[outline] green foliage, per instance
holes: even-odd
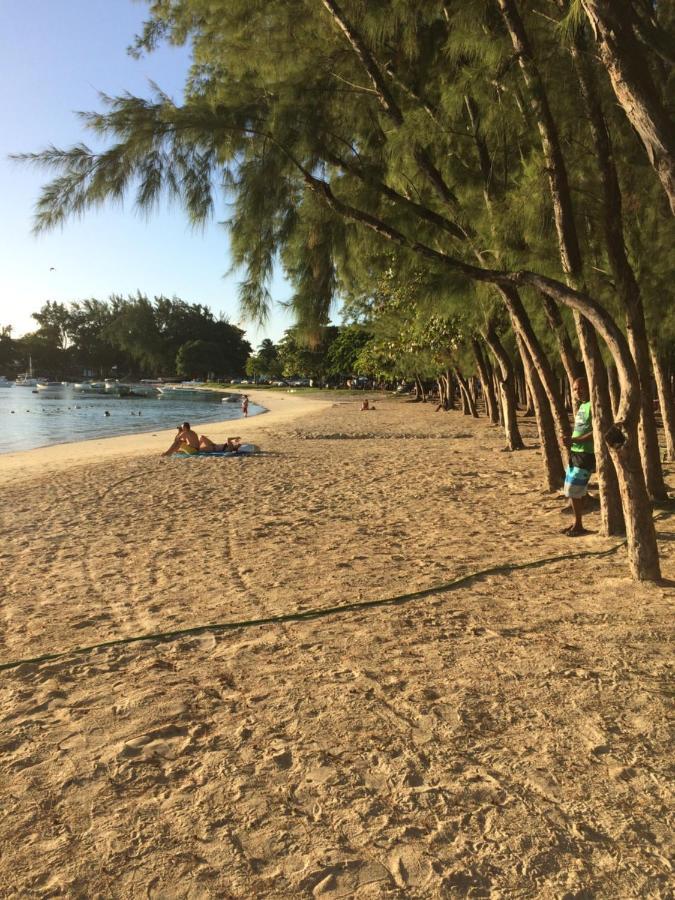
[[[356,374],[369,374],[369,370],[361,371],[358,366],[358,360],[361,352],[371,339],[371,334],[358,325],[350,325],[340,329],[335,339],[329,346],[326,353],[327,373],[334,376],[345,377]]]
[[[177,374],[205,374],[209,371],[221,374],[238,374],[242,372],[251,347],[243,338],[243,331],[223,320],[216,319],[208,308],[199,304],[189,304],[177,298],[157,297],[152,301],[140,293],[133,297],[112,296],[108,302],[89,299],[68,304],[46,303],[34,317],[40,326],[36,331],[12,343],[13,352],[19,353],[24,369],[30,354],[37,372],[63,377],[72,376],[81,377],[83,368],[107,376],[113,369],[120,375],[171,376]],[[201,356],[197,371],[190,373],[185,368],[194,368],[200,358],[193,344],[199,344]],[[180,371],[176,368],[180,356]]]
[[[182,345],[179,349],[176,358],[176,373],[191,379],[198,378],[205,380],[212,374],[224,372],[227,366],[222,346],[212,341],[196,340],[191,340]]]
[[[163,195],[182,204],[195,227],[211,216],[216,190],[232,205],[228,225],[234,269],[241,272],[240,298],[245,315],[264,321],[271,302],[270,281],[278,262],[294,287],[290,306],[299,324],[280,350],[284,370],[319,371],[318,355],[336,295],[377,322],[370,345],[363,345],[358,358],[406,371],[428,371],[448,360],[438,344],[447,339],[458,359],[465,353],[466,336],[483,327],[500,301],[482,285],[469,285],[467,266],[505,270],[532,269],[556,279],[563,278],[547,168],[537,122],[539,95],[525,84],[495,0],[372,3],[344,0],[338,14],[326,3],[292,0],[272,4],[258,0],[171,0],[151,3],[149,21],[134,50],[149,53],[161,41],[191,44],[194,62],[181,106],[156,89],[151,99],[102,97],[103,112],[85,114],[85,124],[108,145],[101,153],[80,145],[64,152],[53,148],[23,158],[58,173],[39,198],[37,229],[60,225],[67,217],[131,194],[139,208],[151,213]],[[564,7],[539,2],[519,6],[559,133],[571,190],[586,284],[610,311],[617,312],[604,234],[601,178],[568,45],[575,34],[592,39],[580,2]],[[617,105],[606,74],[596,66],[594,73],[612,137],[624,194],[629,245],[652,327],[663,318],[669,236],[665,224],[670,218],[649,163]],[[186,328],[170,335],[155,304],[139,298],[120,305],[106,331],[110,343],[141,367],[171,369]],[[649,14],[634,0],[635,26],[665,89],[670,78],[666,40],[674,17],[660,5]],[[388,273],[401,291],[414,284],[412,298],[389,289],[386,312],[376,307],[380,280]],[[534,313],[538,302],[533,293],[528,300]],[[189,339],[211,340],[202,332]]]

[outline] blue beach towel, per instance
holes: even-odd
[[[174,454],[174,458],[185,459],[208,458],[221,457],[219,458],[253,455],[260,452],[260,448],[256,445],[252,444],[241,444],[238,451],[225,451],[209,452],[201,451],[198,453],[183,453],[179,452]]]

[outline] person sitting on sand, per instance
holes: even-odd
[[[168,456],[177,453],[195,454],[199,452],[199,439],[197,435],[191,428],[189,422],[184,422],[182,426],[178,426],[178,432],[172,444],[161,456]]]
[[[573,393],[575,400],[579,401],[572,437],[568,442],[570,453],[569,465],[566,473],[564,489],[565,496],[570,498],[575,516],[575,522],[562,532],[568,536],[573,537],[585,535],[591,533],[584,528],[582,519],[584,506],[584,498],[587,493],[588,485],[591,475],[596,469],[588,383],[585,377],[580,377],[573,382]]]
[[[375,406],[370,404],[368,398],[364,399],[361,405],[360,411],[373,411],[376,409]]]
[[[199,435],[199,451],[210,453],[219,452],[237,452],[241,444],[240,436],[227,438],[225,442],[221,444],[214,442],[205,435]]]

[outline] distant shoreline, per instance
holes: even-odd
[[[86,463],[104,462],[118,458],[159,454],[169,445],[175,433],[174,427],[112,437],[96,438],[55,444],[37,448],[0,454],[0,484],[19,478],[29,478],[41,473],[56,473],[60,470]],[[324,406],[335,398],[310,398],[274,391],[257,390],[252,400],[255,404],[263,407],[263,411],[247,418],[219,420],[207,423],[209,435],[217,440],[231,435],[235,428],[237,433],[251,438],[264,427],[299,417]]]

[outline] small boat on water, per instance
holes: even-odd
[[[13,386],[13,382],[9,380],[4,376],[0,376],[0,388],[10,388]]]
[[[29,356],[29,367],[28,372],[19,374],[15,380],[15,384],[18,386],[35,388],[42,379],[35,378],[33,373],[32,358],[33,357]]]
[[[176,400],[202,400],[211,401],[220,399],[220,395],[217,391],[213,391],[209,389],[186,386],[179,384],[171,384],[158,387],[159,395],[161,399]]]
[[[68,385],[61,382],[49,381],[51,382],[42,383],[38,382],[36,386],[38,394],[41,398],[50,399],[57,399],[64,398],[68,392]]]
[[[35,378],[29,373],[23,373],[18,375],[14,383],[18,386],[23,387],[29,387],[34,388],[39,384],[39,379]]]
[[[78,392],[93,394],[106,394],[106,387],[104,382],[83,382],[73,384],[73,389]]]
[[[134,383],[130,384],[119,385],[124,389],[125,396],[136,397],[156,397],[158,394],[158,390],[154,385],[146,383]]]

